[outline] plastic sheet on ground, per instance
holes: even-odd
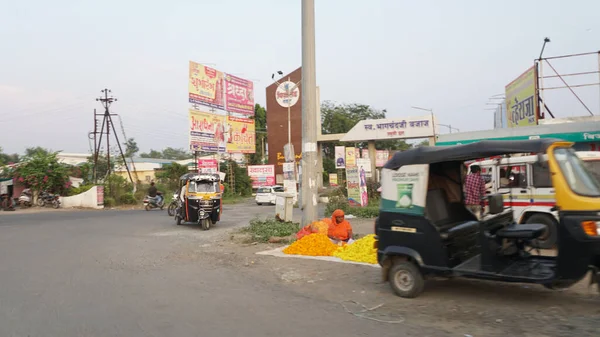
[[[292,258],[297,258],[318,260],[325,261],[341,263],[361,265],[369,266],[378,268],[381,267],[377,264],[373,264],[358,262],[349,261],[345,261],[339,258],[331,256],[310,256],[287,254],[283,253],[283,250],[288,246],[285,246],[269,250],[255,253],[258,255],[273,256],[277,257]]]

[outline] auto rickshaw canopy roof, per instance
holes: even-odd
[[[219,182],[220,180],[220,176],[219,174],[199,173],[188,173],[181,176],[180,179],[182,181],[194,180],[195,181],[203,181]]]
[[[425,146],[416,148],[401,152],[396,152],[392,158],[387,161],[383,168],[395,170],[403,166],[425,164],[430,164],[442,162],[465,161],[484,158],[494,156],[521,153],[536,153],[545,152],[549,146],[562,140],[558,139],[545,138],[543,139],[510,141],[500,140],[486,140],[463,145],[445,146]]]

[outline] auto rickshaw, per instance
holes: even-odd
[[[199,174],[191,173],[180,176],[180,190],[183,196],[183,202],[181,202],[175,213],[175,219],[178,226],[184,223],[197,223],[205,230],[210,229],[211,225],[216,224],[220,219],[222,211],[222,190],[220,186],[220,176],[217,174]]]
[[[572,143],[553,139],[539,139],[519,141],[482,141],[465,145],[441,147],[423,147],[396,153],[382,168],[382,185],[380,213],[375,223],[377,258],[382,268],[384,278],[398,296],[409,298],[417,297],[424,289],[424,280],[430,277],[462,277],[500,281],[539,284],[551,289],[567,288],[581,280],[591,271],[591,282],[598,284],[600,277],[600,184],[571,148]],[[536,165],[542,165],[549,169],[555,192],[556,205],[552,209],[557,212],[559,221],[557,252],[556,256],[543,256],[531,243],[545,231],[543,223],[515,224],[511,207],[504,208],[502,194],[493,194],[486,197],[487,211],[480,220],[465,207],[463,189],[463,161],[494,156],[506,156],[519,153],[536,153],[538,160]]]

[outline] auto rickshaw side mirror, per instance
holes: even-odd
[[[502,194],[492,194],[488,196],[489,214],[499,214],[503,212],[504,210],[503,198]]]

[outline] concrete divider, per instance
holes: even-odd
[[[66,208],[72,208],[77,207],[99,209],[104,209],[103,200],[103,195],[104,191],[103,186],[94,186],[87,191],[73,196],[64,197],[60,197],[61,207]]]

